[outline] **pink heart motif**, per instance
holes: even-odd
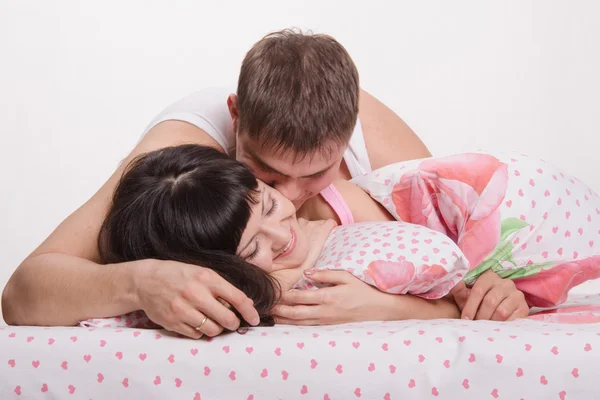
[[[141,361],[144,361],[147,357],[146,353],[140,353],[139,356],[138,356]]]
[[[510,208],[512,206],[512,202],[510,199],[509,201],[505,201],[507,202],[505,203],[508,208]]]
[[[592,350],[592,346],[588,343],[587,342],[584,348],[585,351],[587,352]]]
[[[245,349],[248,354],[252,354],[253,350],[254,350],[253,347],[246,347],[246,349]]]
[[[280,348],[276,348],[275,351],[274,351],[277,356],[281,356],[281,350]]]
[[[558,349],[555,345],[551,350],[551,351],[554,355],[558,355]]]
[[[357,397],[361,397],[361,390],[360,388],[356,388],[354,392],[355,396]]]
[[[160,376],[156,376],[153,382],[155,386],[156,385],[160,385],[161,384],[161,380]]]
[[[493,391],[491,393],[492,397],[497,398],[499,397],[498,391],[497,389],[493,389]]]
[[[175,384],[177,388],[181,387],[182,383],[182,380],[179,378],[175,378]]]
[[[15,366],[15,361],[14,359],[10,359],[9,361],[8,359],[8,363],[11,368],[14,368]]]
[[[503,356],[498,354],[496,356],[496,360],[498,364],[502,363],[503,360]]]
[[[525,344],[525,349],[526,351],[530,351],[532,347],[530,344]]]
[[[396,370],[396,369],[395,365],[389,365],[389,369],[391,374],[394,374]]]
[[[352,345],[355,349],[358,349],[359,345],[360,347],[360,342],[353,342]]]
[[[406,346],[410,346],[411,344],[411,340],[404,340],[404,342],[403,342]]]
[[[21,388],[20,386],[16,386],[14,390],[15,393],[20,396],[21,394]]]
[[[98,383],[102,383],[104,379],[104,377],[102,373],[98,373],[97,376],[97,381]]]
[[[443,364],[445,368],[450,368],[450,362],[449,360],[445,360]]]
[[[105,347],[107,343],[105,340],[101,340],[100,343],[100,347]]]
[[[470,385],[469,386],[469,381],[468,379],[464,379],[462,382],[462,386],[466,389],[469,389]]]
[[[312,359],[311,360],[311,369],[315,369],[317,367],[318,363],[316,360]]]
[[[55,341],[53,338],[49,338],[48,341],[48,345],[52,345]]]
[[[464,342],[465,338],[465,336],[461,336],[458,338],[459,342]]]
[[[201,397],[199,393],[197,392],[196,392],[194,397],[193,400],[201,400]]]
[[[284,370],[284,371],[281,372],[282,376],[283,381],[284,380],[287,380],[289,376],[289,373],[288,372]]]
[[[304,348],[304,344],[303,342],[299,342],[298,344],[297,342],[297,346],[299,349],[303,349]]]
[[[141,334],[141,332],[139,331],[135,331],[134,333],[133,331],[133,336],[136,337],[140,336]]]
[[[338,374],[342,374],[343,373],[343,369],[342,365],[338,364],[335,369],[338,373]]]
[[[10,339],[11,338],[13,338],[17,335],[13,332],[9,334]],[[19,388],[20,388],[20,386],[16,386]]]
[[[76,389],[73,385],[69,385],[68,388],[70,394],[74,394],[74,393]]]
[[[264,368],[263,367],[261,374],[259,375],[263,378],[266,378],[268,375],[268,370]]]
[[[48,385],[44,383],[41,388],[41,392],[45,392],[44,393],[48,391]]]
[[[308,390],[306,385],[302,385],[301,392],[300,390],[301,394],[305,394],[308,393]]]
[[[519,377],[523,376],[523,372],[522,368],[518,368],[516,374],[517,377]]]
[[[545,376],[543,374],[540,378],[540,383],[544,385],[547,385],[548,382]]]
[[[374,363],[370,363],[368,367],[368,371],[371,372],[375,370],[375,366]]]
[[[124,378],[122,382],[121,382],[124,387],[127,388],[129,385],[128,378]]]
[[[121,360],[123,356],[122,352],[117,352],[115,355],[117,359]]]
[[[196,348],[194,348],[190,350],[190,353],[194,356],[196,356],[198,352],[198,349]]]
[[[383,399],[386,400],[391,400],[391,397],[389,393],[387,393],[385,394]]]
[[[85,362],[88,363],[91,361],[92,356],[88,354],[89,355],[84,355],[84,357],[83,357]]]
[[[443,341],[444,340],[440,337],[436,337],[435,339],[438,343],[442,343]]]
[[[579,373],[578,368],[574,368],[572,371],[572,373],[573,377],[577,378],[579,377]]]
[[[559,391],[559,396],[560,400],[565,400],[566,398],[566,391],[561,391],[560,393]]]
[[[329,341],[329,343],[328,343],[331,347],[335,347],[336,346],[336,342],[334,341]]]
[[[68,363],[67,361],[63,361],[61,365],[61,366],[63,370],[67,370],[68,368]]]
[[[73,336],[71,338],[70,336],[70,340],[73,342],[76,342],[78,340],[77,336]]]
[[[231,371],[229,375],[229,378],[233,381],[237,380],[236,379],[236,375],[235,371]]]
[[[472,353],[471,353],[468,360],[471,364],[472,363],[476,361],[476,358],[474,354]]]
[[[30,342],[34,340],[34,337],[30,336],[26,338],[27,342]]]
[[[410,379],[408,386],[410,388],[414,388],[416,385],[416,383],[414,379]]]
[[[204,369],[204,375],[206,376],[210,375],[211,371],[211,369],[207,366],[205,366]]]
[[[419,362],[422,362],[420,363],[424,362],[425,358],[422,354],[419,354],[418,358]]]
[[[433,387],[431,391],[432,395],[437,397],[439,394],[438,390],[436,389],[438,388]]]

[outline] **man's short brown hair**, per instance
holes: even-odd
[[[237,93],[238,99],[239,123],[238,132],[258,140],[262,146],[302,156],[318,150],[331,151],[331,144],[347,145],[357,120],[359,95],[359,76],[355,65],[345,48],[331,36],[320,34],[308,34],[292,30],[284,30],[269,34],[256,43],[245,56],[239,77]]]

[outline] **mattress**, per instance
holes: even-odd
[[[251,328],[245,334],[227,333],[213,339],[194,340],[181,338],[162,330],[121,327],[0,327],[0,399],[187,399],[191,400],[230,399],[413,399],[598,399],[600,345],[600,295],[574,297],[558,310],[542,310],[529,318],[507,323],[483,321],[441,320],[426,321],[372,322],[316,327],[279,326]]]

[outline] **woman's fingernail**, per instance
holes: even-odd
[[[471,320],[471,318],[469,316],[465,315],[462,317],[462,319],[467,320]]]
[[[306,270],[304,273],[309,276],[313,274],[315,272],[311,270]]]
[[[251,321],[251,323],[254,327],[255,326],[259,324],[260,323],[260,319],[261,318],[257,317],[255,318]]]

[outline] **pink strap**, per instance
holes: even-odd
[[[354,219],[352,214],[347,204],[336,187],[332,184],[319,193],[323,198],[332,208],[339,218],[342,225],[350,224],[354,223]]]

